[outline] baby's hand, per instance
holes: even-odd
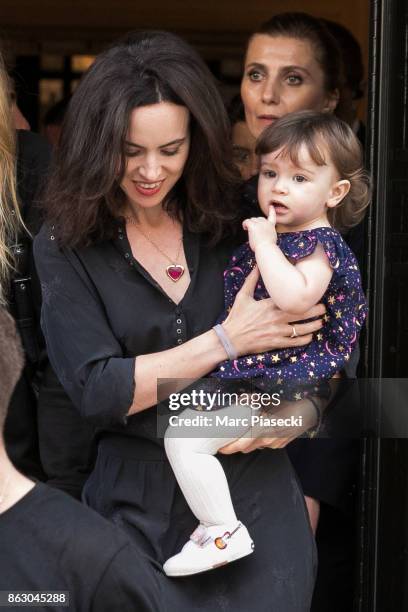
[[[251,249],[254,251],[259,248],[264,244],[276,244],[277,240],[277,235],[275,226],[276,224],[276,213],[272,204],[269,208],[268,218],[260,217],[254,217],[243,221],[243,228],[248,231],[248,238]]]

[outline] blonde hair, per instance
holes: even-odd
[[[14,265],[14,258],[10,246],[16,243],[19,230],[23,225],[18,202],[16,188],[16,139],[12,116],[9,79],[5,67],[3,58],[0,53],[0,304],[6,303],[8,281]]]
[[[371,198],[371,183],[370,178],[363,166],[363,158],[361,145],[351,128],[344,122],[332,114],[309,111],[301,111],[283,116],[275,122],[263,132],[257,142],[256,151],[257,155],[265,155],[280,150],[280,155],[287,155],[295,165],[299,165],[298,159],[300,148],[305,145],[312,160],[318,165],[325,165],[330,162],[334,165],[340,178],[350,180],[350,191],[336,207],[328,209],[327,214],[330,224],[338,230],[344,232],[361,222]]]

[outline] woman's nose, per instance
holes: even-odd
[[[139,174],[144,178],[149,181],[153,181],[159,178],[161,174],[161,164],[155,158],[150,160],[146,160],[139,168]]]
[[[279,88],[279,84],[275,78],[269,78],[265,80],[264,85],[262,92],[262,102],[266,104],[279,104],[280,97]]]

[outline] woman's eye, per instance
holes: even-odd
[[[167,156],[171,156],[175,155],[179,152],[179,148],[175,148],[177,149],[164,149],[160,152],[164,155]]]
[[[126,150],[125,152],[125,156],[130,158],[139,156],[141,154],[141,150],[133,149],[129,150]]]
[[[287,82],[291,85],[298,85],[302,83],[303,83],[303,79],[299,75],[293,74],[287,76]]]
[[[249,151],[246,150],[241,148],[234,148],[233,151],[233,158],[235,162],[240,163],[248,163],[249,161],[250,155]]]
[[[295,182],[300,183],[302,183],[306,181],[307,180],[306,177],[305,177],[301,175],[296,175],[293,177]]]
[[[248,76],[251,81],[259,81],[261,80],[263,76],[261,72],[257,70],[252,70],[248,72]]]

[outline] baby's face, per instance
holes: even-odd
[[[302,145],[299,151],[298,164],[295,165],[287,155],[281,155],[281,150],[270,153],[261,157],[261,166],[258,189],[258,197],[260,206],[264,214],[268,215],[270,205],[274,205],[277,221],[277,226],[280,231],[299,231],[303,229],[311,229],[320,225],[328,225],[327,214],[328,207],[333,206],[332,200],[339,178],[335,167],[330,161],[329,156],[325,155],[327,165],[317,165],[311,158],[305,145]]]

